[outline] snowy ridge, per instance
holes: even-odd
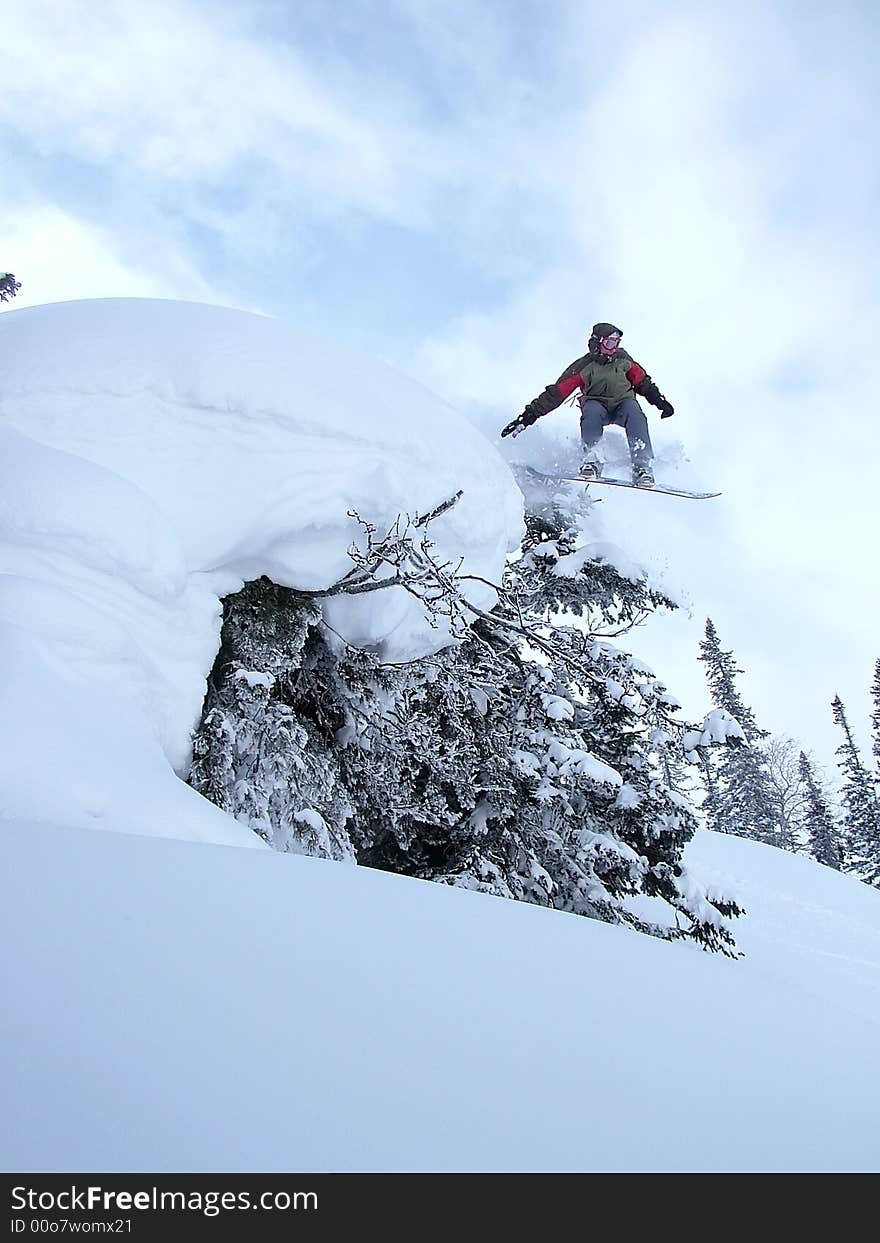
[[[734,885],[751,913],[738,931],[748,957],[740,962],[538,907],[302,856],[198,848],[189,843],[23,826],[4,833],[5,867],[0,873],[0,910],[21,949],[0,966],[4,995],[28,1000],[9,1009],[0,1077],[8,1124],[0,1130],[0,1158],[6,1170],[328,1171],[487,1170],[749,1171],[877,1170],[879,1088],[874,1070],[880,1026],[880,895],[854,880],[790,854],[738,839],[700,832],[687,852],[699,878]],[[57,1040],[58,1012],[65,1014],[65,1039]]]
[[[347,549],[362,536],[351,510],[383,532],[402,514],[415,518],[461,490],[461,500],[430,525],[436,552],[476,576],[470,592],[477,607],[491,606],[505,555],[521,536],[522,500],[499,455],[457,412],[416,383],[371,360],[349,356],[267,318],[217,307],[136,299],[109,299],[10,311],[0,319],[0,348],[6,361],[0,400],[0,624],[16,628],[3,647],[0,707],[16,733],[1,762],[9,816],[62,820],[253,844],[254,836],[196,796],[174,777],[188,769],[191,731],[198,718],[219,640],[222,597],[260,575],[305,590],[326,589],[352,569]],[[350,643],[378,648],[387,659],[407,661],[448,643],[448,632],[429,624],[418,601],[398,588],[325,602],[325,619]],[[45,729],[53,734],[54,768],[45,766]],[[157,771],[168,802],[155,803]]]

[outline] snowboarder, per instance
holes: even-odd
[[[12,273],[5,272],[0,274],[0,301],[4,302],[8,301],[15,296],[21,286]]]
[[[639,394],[661,411],[661,419],[673,416],[674,409],[647,373],[620,345],[622,331],[612,324],[601,322],[594,325],[588,344],[588,353],[571,364],[553,385],[548,385],[540,395],[526,405],[522,413],[502,430],[501,436],[516,436],[539,418],[555,409],[577,389],[581,389],[579,400],[581,412],[580,429],[586,455],[579,472],[584,479],[599,479],[601,472],[601,463],[595,449],[608,425],[622,426],[626,434],[632,462],[633,484],[650,488],[654,483],[652,467],[653,454],[646,416],[634,395]]]

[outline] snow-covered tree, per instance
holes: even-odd
[[[328,724],[316,702],[309,713],[298,710],[298,686],[328,654],[318,636],[320,614],[314,604],[261,579],[225,602],[222,644],[212,674],[203,720],[194,740],[190,782],[214,803],[247,823],[275,848],[351,862],[355,855],[345,826],[353,810],[326,742]]]
[[[732,652],[721,648],[717,631],[711,619],[707,618],[704,637],[699,644],[699,658],[703,663],[712,703],[728,712],[740,725],[746,742],[751,743],[767,737],[767,732],[758,728],[754,714],[741,697],[736,685],[736,677],[744,671],[736,665]]]
[[[667,601],[643,581],[628,578],[581,547],[581,533],[571,514],[554,511],[531,516],[521,555],[510,567],[491,613],[467,604],[467,580],[453,581],[446,567],[432,567],[430,545],[405,526],[380,539],[372,529],[348,587],[385,589],[385,573],[451,619],[459,640],[434,656],[396,667],[383,666],[375,655],[349,648],[324,626],[312,598],[260,581],[227,601],[223,640],[195,746],[191,783],[280,848],[307,851],[631,925],[664,937],[692,936],[706,946],[732,952],[733,940],[725,918],[740,912],[730,896],[702,889],[682,866],[681,854],[698,821],[692,805],[666,783],[669,765],[681,768],[718,739],[677,720],[678,705],[651,671],[607,641]],[[658,898],[671,917],[649,919],[629,903],[636,896]]]
[[[776,800],[766,752],[761,744],[769,735],[757,726],[754,714],[742,699],[736,685],[736,676],[742,672],[735,663],[732,652],[721,649],[717,632],[711,619],[707,619],[704,639],[699,643],[700,659],[703,663],[713,704],[734,718],[741,728],[741,744],[724,751],[708,762],[714,763],[713,779],[703,806],[708,826],[716,831],[732,834],[774,845],[784,845],[784,835],[778,819]]]
[[[844,742],[837,748],[838,766],[842,775],[842,796],[846,809],[843,820],[846,851],[853,871],[868,883],[880,887],[880,808],[871,776],[863,763],[849,724],[844,706],[839,696],[835,696],[832,705],[833,718],[844,734]]]
[[[880,797],[880,657],[875,664],[874,677],[871,690],[872,698],[872,752],[874,759],[874,774],[878,797]]]
[[[811,855],[818,862],[839,871],[843,869],[844,861],[843,842],[828,797],[822,788],[805,753],[801,751],[799,755],[799,773],[805,795],[803,823]]]
[[[0,301],[6,302],[12,299],[21,288],[21,283],[17,281],[13,274],[7,272],[5,273],[0,273]]]

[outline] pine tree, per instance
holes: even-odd
[[[751,743],[767,737],[766,731],[759,730],[752,710],[746,706],[736,687],[736,676],[744,672],[735,664],[732,652],[721,649],[717,632],[711,619],[707,618],[704,637],[699,644],[700,660],[705,664],[707,681],[713,705],[723,709],[736,719],[742,730],[746,741]]]
[[[713,704],[735,719],[742,731],[742,744],[721,752],[714,762],[715,769],[704,808],[709,827],[716,831],[744,837],[774,845],[783,844],[784,836],[779,822],[767,756],[760,743],[769,735],[758,727],[753,712],[743,701],[736,686],[736,675],[742,672],[734,662],[732,652],[722,650],[712,619],[707,619],[704,638],[699,645],[700,659],[704,664]]]
[[[840,833],[826,795],[820,786],[806,754],[801,750],[799,757],[799,772],[806,794],[806,805],[804,813],[804,826],[812,857],[818,862],[839,871],[844,867],[844,854]]]
[[[871,777],[863,763],[853,737],[842,701],[836,695],[832,703],[833,718],[843,731],[844,741],[837,749],[838,765],[843,778],[842,795],[846,808],[843,821],[847,855],[851,861],[852,870],[867,883],[880,887],[880,807]]]
[[[12,299],[21,288],[21,283],[16,279],[12,273],[0,273],[0,301],[6,302]]]
[[[871,719],[872,725],[872,752],[874,759],[875,781],[878,797],[880,797],[880,657],[875,664],[874,677],[871,691],[873,706]]]
[[[665,782],[667,751],[674,767],[694,759],[713,739],[682,744],[688,727],[676,718],[677,705],[651,671],[606,641],[606,634],[626,629],[666,599],[578,551],[579,529],[571,514],[553,511],[530,516],[521,557],[507,572],[496,608],[487,614],[471,606],[456,643],[428,658],[398,667],[383,666],[375,655],[349,648],[327,630],[313,601],[262,580],[227,601],[222,644],[197,738],[191,783],[282,849],[306,850],[410,875],[634,926],[662,937],[690,936],[709,948],[734,952],[726,918],[741,912],[735,900],[715,890],[709,895],[682,867],[681,852],[698,824],[693,806]],[[430,579],[428,546],[411,547],[398,530],[392,539],[370,536],[360,569],[375,567],[389,548],[398,574],[413,566],[412,590],[433,583],[424,598],[444,601],[452,618],[463,604],[447,578]],[[637,894],[662,899],[674,910],[674,921],[650,921],[627,904]]]
[[[224,603],[223,640],[212,674],[202,722],[195,736],[189,783],[213,802],[249,825],[274,848],[352,862],[355,856],[345,826],[352,809],[336,768],[324,744],[327,729],[343,723],[342,716],[321,718],[322,704],[315,704],[310,714],[297,712],[297,683],[303,669],[321,658],[323,646],[314,639],[320,615],[314,605],[261,579]]]

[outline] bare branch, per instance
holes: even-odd
[[[342,594],[355,595],[398,586],[423,604],[429,625],[436,627],[444,620],[453,636],[461,636],[477,618],[497,634],[524,641],[551,659],[559,661],[588,687],[603,681],[587,657],[586,645],[598,636],[583,636],[579,655],[552,637],[554,628],[549,615],[543,628],[526,619],[519,593],[509,593],[479,575],[460,575],[462,562],[438,561],[433,552],[434,545],[427,535],[430,521],[454,506],[462,495],[460,491],[414,521],[407,515],[400,515],[385,534],[379,538],[375,525],[365,520],[354,510],[348,513],[361,524],[367,547],[352,546],[348,553],[356,564],[350,573],[327,589],[298,593],[316,599],[327,598]],[[462,593],[464,581],[480,582],[497,592],[498,606],[491,612],[477,606]],[[605,633],[602,638],[613,637],[622,630]]]
[[[416,519],[412,524],[418,528],[425,526],[431,521],[453,507],[463,495],[463,490],[460,490],[451,497],[437,505],[434,509]]]

